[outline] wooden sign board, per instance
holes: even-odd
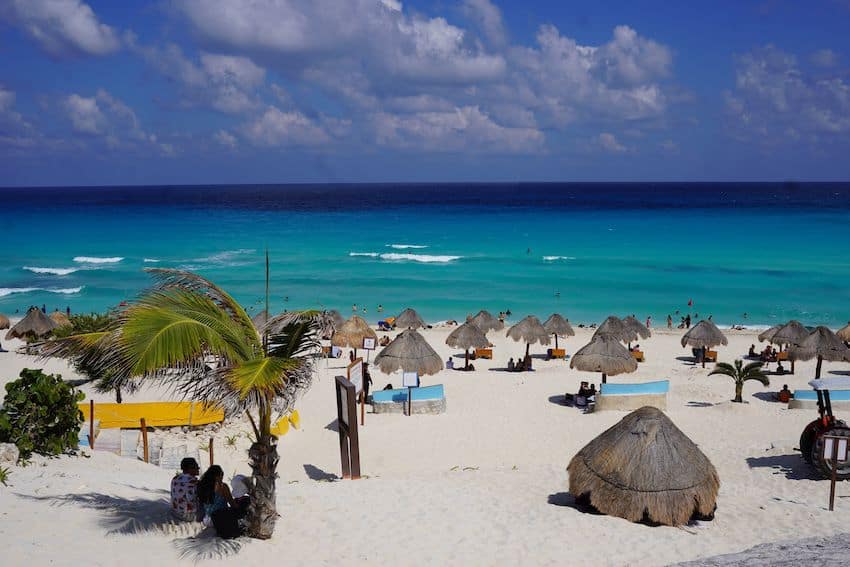
[[[376,346],[376,342],[374,338],[368,337],[364,337],[363,339],[363,343],[362,348],[365,350],[375,350]]]
[[[403,372],[403,381],[402,383],[403,387],[419,387],[419,377],[417,372]]]
[[[335,379],[337,408],[338,412],[338,424],[343,479],[360,479],[360,472],[359,439],[358,435],[356,405],[356,396],[354,384],[342,376],[336,376]]]
[[[362,358],[356,358],[347,368],[347,378],[355,387],[355,392],[358,396],[363,389],[364,373],[363,361]]]
[[[840,463],[848,462],[848,442],[850,439],[846,437],[825,435],[823,437],[823,457],[827,460],[835,460]]]

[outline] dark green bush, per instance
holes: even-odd
[[[85,396],[61,380],[61,376],[44,374],[41,370],[23,369],[18,380],[6,384],[6,396],[0,411],[0,442],[12,442],[19,448],[21,458],[27,458],[33,453],[48,455],[58,455],[74,449],[78,446],[78,431],[84,418],[77,405]]]

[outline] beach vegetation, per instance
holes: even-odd
[[[277,439],[271,432],[273,418],[290,412],[297,396],[311,385],[315,358],[321,352],[319,338],[328,331],[327,314],[317,311],[293,311],[271,318],[260,333],[244,309],[226,292],[207,279],[189,272],[159,268],[147,270],[155,279],[154,286],[117,314],[115,325],[107,330],[80,334],[52,341],[44,346],[45,355],[83,357],[98,368],[112,372],[115,380],[144,382],[158,380],[171,387],[176,395],[223,409],[229,417],[246,416],[251,425],[253,437],[248,453],[252,473],[247,533],[263,540],[272,537],[277,517],[275,489],[278,460]]]
[[[762,362],[756,362],[748,363],[745,367],[740,359],[736,359],[733,364],[718,362],[709,375],[725,375],[733,378],[735,385],[735,397],[732,402],[742,403],[742,391],[745,382],[752,380],[758,381],[765,386],[769,386],[769,378],[761,370],[762,366]]]
[[[9,382],[6,386],[6,395],[0,411],[0,442],[14,443],[18,448],[21,458],[26,459],[33,453],[45,455],[57,455],[73,451],[78,447],[78,433],[84,417],[76,404],[84,399],[84,395],[62,380],[60,375],[46,374],[42,370],[23,369],[18,380]]]
[[[5,467],[0,467],[0,484],[7,487],[9,479],[11,472],[9,468]]]

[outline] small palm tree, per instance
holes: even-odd
[[[762,362],[753,362],[743,366],[742,360],[734,360],[734,367],[732,364],[719,362],[709,374],[710,375],[720,374],[729,376],[733,378],[735,382],[735,395],[734,402],[742,403],[742,391],[745,381],[754,380],[758,381],[765,386],[769,386],[769,379],[761,370]]]
[[[223,408],[228,415],[247,415],[255,437],[249,451],[249,463],[253,471],[251,501],[248,517],[248,534],[264,540],[272,536],[276,520],[275,483],[278,458],[276,439],[271,433],[273,416],[290,410],[297,396],[309,387],[312,380],[314,359],[320,337],[328,331],[329,318],[321,311],[295,311],[269,319],[261,334],[243,308],[229,295],[211,282],[193,273],[167,269],[148,269],[156,284],[117,315],[116,323],[107,330],[76,335],[44,343],[43,353],[47,356],[82,357],[92,368],[108,373],[116,383],[124,384],[151,379],[163,379],[184,397]]]

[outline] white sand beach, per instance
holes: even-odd
[[[502,372],[508,358],[522,355],[526,346],[506,338],[504,332],[490,332],[495,360],[475,360],[476,372],[443,371],[423,379],[423,385],[444,383],[448,410],[443,415],[366,415],[366,425],[360,431],[363,480],[341,481],[333,376],[344,372],[346,358],[321,361],[312,387],[300,401],[301,429],[290,431],[279,443],[278,522],[273,540],[194,538],[201,526],[169,524],[167,517],[168,484],[174,472],[102,451],[86,452],[83,457],[33,458],[29,467],[12,466],[8,488],[0,486],[0,540],[5,564],[169,565],[195,562],[252,564],[272,560],[279,564],[511,565],[526,564],[663,565],[741,551],[759,544],[847,532],[846,511],[850,505],[850,484],[838,484],[835,513],[827,510],[829,485],[804,463],[796,449],[802,428],[817,415],[813,410],[792,410],[759,394],[806,387],[814,372],[814,362],[797,363],[796,375],[772,376],[770,388],[750,381],[744,387],[744,404],[733,404],[734,382],[689,362],[690,352],[678,344],[683,331],[662,329],[640,344],[648,359],[633,374],[611,377],[611,383],[670,379],[667,416],[699,446],[717,468],[721,482],[715,520],[681,528],[653,527],[577,510],[567,490],[566,464],[583,445],[626,415],[621,412],[586,413],[561,404],[565,392],[575,392],[583,379],[599,384],[599,375],[570,370],[567,362],[536,360],[533,373]],[[165,432],[170,443],[186,437],[189,445],[205,445],[213,434],[216,460],[228,475],[250,472],[245,462],[249,425],[237,420],[217,431]],[[24,367],[41,368],[77,378],[62,360],[41,361],[9,352],[0,354],[0,379],[5,385]],[[730,345],[718,349],[721,362],[745,355],[758,331],[725,331]],[[422,333],[443,359],[459,353],[444,344],[450,329],[436,327]],[[576,328],[577,336],[560,341],[570,355],[589,341],[592,330]],[[145,388],[124,401],[168,400],[165,388]],[[373,391],[402,379],[373,370]],[[824,363],[824,373],[850,370],[849,363]],[[88,399],[113,402],[112,395],[96,394],[84,387]],[[13,351],[22,343],[4,340],[4,346]],[[227,436],[239,435],[234,446],[227,446]],[[546,352],[534,344],[532,354]]]

